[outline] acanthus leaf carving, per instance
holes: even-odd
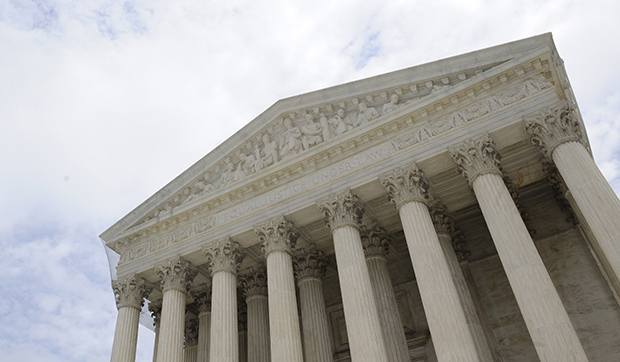
[[[153,318],[153,325],[156,329],[159,328],[160,322],[161,321],[162,299],[157,299],[159,300],[150,301],[148,308],[151,313],[151,317]]]
[[[349,189],[339,194],[333,194],[322,200],[317,203],[318,208],[322,212],[326,219],[326,224],[332,231],[341,226],[348,225],[359,228],[364,210],[360,205],[357,196],[353,195]]]
[[[442,203],[438,202],[430,208],[430,215],[436,231],[438,233],[444,233],[448,235],[452,235],[455,231],[455,224],[454,220],[450,214],[445,206]]]
[[[526,130],[530,135],[532,143],[539,147],[545,156],[551,157],[555,148],[561,144],[567,142],[583,142],[583,133],[582,128],[573,111],[565,100],[564,100],[554,107],[549,107],[542,111],[523,117],[526,124]]]
[[[457,165],[457,171],[468,180],[471,186],[478,175],[486,173],[493,173],[502,175],[500,166],[501,156],[497,151],[495,142],[486,132],[482,137],[467,140],[457,146],[449,148],[449,152],[453,160]]]
[[[196,288],[192,290],[192,295],[194,296],[195,302],[197,305],[199,314],[206,313],[210,313],[211,309],[211,297],[212,287],[210,279],[208,283],[202,283]]]
[[[265,267],[263,265],[259,265],[256,269],[252,267],[248,268],[248,270],[240,276],[239,280],[244,293],[246,299],[256,295],[267,296],[268,292],[267,279],[267,275]]]
[[[360,233],[362,244],[366,258],[375,257],[387,257],[389,250],[389,236],[386,230],[382,227],[378,225],[371,225],[367,226],[363,226]]]
[[[144,298],[147,298],[153,288],[142,278],[137,274],[135,273],[130,275],[122,277],[112,281],[112,287],[115,294],[117,308],[130,307],[141,309],[144,304]]]
[[[295,252],[295,256],[293,259],[294,274],[298,282],[298,283],[308,278],[312,278],[322,280],[325,275],[327,264],[327,258],[324,252],[320,250],[314,245],[310,245],[308,248],[298,248]]]
[[[210,270],[213,276],[216,272],[224,271],[236,274],[239,270],[241,264],[246,255],[243,250],[236,241],[229,237],[218,240],[203,246],[202,251],[208,261]]]
[[[197,318],[186,320],[185,325],[185,348],[196,346],[198,344],[199,328],[199,323]]]
[[[197,269],[188,261],[179,256],[176,257],[161,264],[154,269],[156,273],[161,280],[162,291],[164,292],[168,290],[179,290],[188,293],[190,284],[198,273]]]
[[[388,201],[395,203],[396,207],[400,208],[405,202],[416,201],[427,203],[430,197],[428,190],[428,182],[424,176],[423,172],[418,168],[417,164],[413,164],[407,168],[397,168],[388,174],[384,175],[380,179],[381,184],[385,187],[388,192]]]
[[[292,222],[286,219],[284,216],[280,216],[280,217],[268,220],[258,225],[254,226],[254,231],[261,243],[264,252],[267,257],[272,251],[284,251],[290,253],[296,242],[299,236],[295,230]]]

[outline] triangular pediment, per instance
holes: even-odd
[[[555,53],[550,33],[539,36],[429,63],[281,100],[277,102],[103,233],[101,236],[109,246],[116,248],[117,244],[130,242],[133,235],[146,234],[157,228],[168,229],[196,215],[204,215],[203,228],[210,228],[208,214],[212,210],[250,195],[258,195],[281,183],[324,166],[337,159],[341,154],[363,150],[371,139],[379,137],[385,133],[426,122],[430,124],[435,114],[439,116],[447,105],[453,106],[461,102],[474,104],[493,83],[501,84],[509,82],[510,77],[517,79],[525,74],[523,63],[530,68],[543,68],[541,55]],[[539,75],[531,87],[548,87],[546,80]]]

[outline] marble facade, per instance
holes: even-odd
[[[156,337],[153,362],[262,362],[557,361],[612,361],[620,358],[620,201],[593,161],[581,115],[563,65],[550,34],[542,35],[290,98],[279,101],[103,233],[100,237],[121,256],[113,286],[119,309],[111,362],[135,362],[139,314],[146,300],[154,318]]]

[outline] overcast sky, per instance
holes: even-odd
[[[106,257],[98,235],[277,100],[302,93],[552,31],[584,117],[596,161],[617,192],[620,188],[620,40],[617,23],[620,1],[541,0],[401,1],[230,1],[0,0],[0,273],[0,362],[109,361],[116,314]],[[141,326],[137,362],[151,361],[154,334]]]

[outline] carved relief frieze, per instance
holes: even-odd
[[[536,77],[524,81],[517,86],[509,89],[498,94],[488,97],[483,101],[475,103],[461,110],[452,113],[428,124],[420,126],[415,130],[393,140],[392,144],[395,149],[401,150],[422,142],[452,129],[463,125],[474,120],[497,111],[511,104],[540,92],[546,89],[553,87],[553,84],[547,81],[545,77],[541,76]]]

